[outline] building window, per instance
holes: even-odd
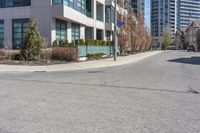
[[[68,39],[67,38],[67,22],[59,20],[56,20],[56,39],[57,41],[62,40]]]
[[[111,31],[106,31],[106,41],[111,41]]]
[[[52,0],[52,3],[55,4],[63,4],[72,8],[84,14],[86,14],[86,0]]]
[[[106,19],[106,22],[109,23],[114,23],[115,18],[115,14],[114,7],[110,6],[106,6],[105,10],[106,16],[105,15]]]
[[[80,39],[80,25],[78,24],[72,23],[72,40]]]
[[[31,4],[31,0],[0,0],[0,8],[16,7],[26,6],[30,6]]]
[[[53,0],[53,2],[51,3],[56,4],[62,4],[62,0]]]
[[[77,10],[82,13],[85,14],[86,6],[86,1],[84,0],[77,0],[77,5],[76,3],[77,7]]]
[[[97,29],[96,34],[97,41],[98,40],[103,40],[103,31],[99,29]]]
[[[13,34],[13,49],[18,49],[22,47],[24,43],[24,41],[27,35],[29,24],[29,19],[14,19],[12,23],[14,24],[12,24]]]
[[[4,21],[2,20],[0,20],[0,48],[3,48],[4,46]]]

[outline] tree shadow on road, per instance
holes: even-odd
[[[189,58],[180,58],[169,60],[167,61],[172,62],[183,63],[196,65],[200,65],[200,56],[193,56]]]

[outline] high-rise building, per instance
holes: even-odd
[[[166,30],[167,33],[168,31],[172,38],[173,37],[175,32],[176,26],[176,11],[175,6],[176,8],[176,4],[175,0],[151,0],[151,33],[153,38],[153,42],[156,43],[160,43],[162,40],[163,31]]]
[[[200,19],[200,0],[177,0],[177,28],[186,28],[190,22],[190,21]]]
[[[190,22],[191,21],[195,19],[200,19],[200,0],[151,0],[151,32],[153,39],[154,43],[161,43],[162,41],[163,30],[169,32],[172,38],[174,38],[176,30],[179,28],[183,28],[187,27]]]
[[[114,0],[0,0],[0,48],[4,46],[4,42],[12,42],[14,50],[20,48],[23,44],[27,31],[29,24],[29,20],[32,16],[37,20],[39,25],[38,29],[42,36],[49,40],[50,42],[62,40],[66,39],[70,42],[77,39],[91,39],[104,40],[111,41],[114,28],[114,22],[115,18],[114,9]]]
[[[144,0],[130,0],[130,4],[133,9],[135,14],[137,15],[143,13],[144,15],[144,4],[145,6],[144,2],[145,4]]]

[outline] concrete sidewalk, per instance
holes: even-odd
[[[78,70],[89,69],[96,68],[100,68],[118,66],[123,65],[136,62],[145,58],[161,53],[163,51],[150,51],[152,52],[147,52],[138,54],[121,57],[118,57],[116,62],[113,61],[113,58],[98,60],[93,61],[79,62],[65,64],[61,64],[42,66],[31,66],[13,65],[0,65],[0,72],[35,72],[44,71],[48,72],[61,71]]]

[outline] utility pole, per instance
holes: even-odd
[[[115,22],[114,26],[115,24],[114,29],[114,61],[117,61],[117,41],[118,43],[117,36],[117,0],[115,0]]]

